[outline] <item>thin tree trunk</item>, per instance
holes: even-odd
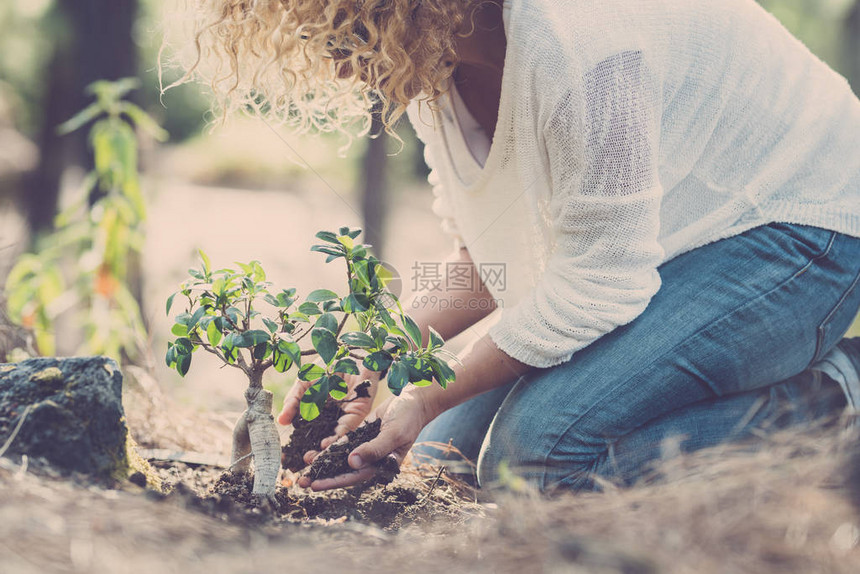
[[[251,457],[254,463],[254,484],[252,494],[270,499],[274,496],[280,467],[280,438],[272,415],[273,393],[262,388],[261,373],[256,373],[245,393],[247,408],[238,419],[234,428],[231,461],[231,468],[237,472],[246,472],[250,470]]]
[[[385,249],[384,240],[384,229],[388,212],[388,194],[386,176],[387,157],[386,152],[387,137],[383,130],[383,125],[381,120],[380,107],[376,106],[372,112],[372,119],[371,134],[377,136],[368,140],[362,164],[362,178],[361,205],[366,241],[374,246],[374,252],[378,257],[382,258]]]

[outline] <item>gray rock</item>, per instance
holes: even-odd
[[[56,467],[105,477],[112,476],[119,477],[127,472],[129,463],[126,451],[127,430],[122,403],[122,374],[114,361],[104,357],[62,359],[52,358],[31,359],[15,364],[0,364],[0,449],[4,445],[24,417],[23,422],[5,454],[26,454],[31,457],[43,457]]]

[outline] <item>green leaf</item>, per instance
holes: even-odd
[[[291,341],[279,340],[273,350],[273,366],[279,372],[284,372],[290,368],[293,364],[300,364],[301,358],[301,350],[298,344]]]
[[[335,244],[339,244],[337,237],[334,233],[326,231],[320,231],[315,234],[315,237],[321,240],[326,242]]]
[[[338,344],[334,335],[331,331],[321,328],[314,328],[311,332],[311,338],[313,346],[317,351],[324,362],[328,365],[334,358],[338,350]]]
[[[428,361],[422,358],[411,355],[407,355],[402,358],[404,364],[406,364],[409,370],[409,381],[417,386],[427,386],[431,384],[434,376],[432,368]]]
[[[234,342],[234,346],[242,348],[249,348],[260,344],[266,342],[271,338],[270,334],[262,330],[251,330],[244,333],[237,335]]]
[[[320,409],[315,403],[311,402],[306,402],[304,401],[300,402],[299,409],[300,415],[304,420],[309,421],[313,420],[318,417],[320,413]]]
[[[288,355],[281,353],[276,347],[273,351],[272,367],[278,372],[282,373],[288,370],[292,364],[292,362]]]
[[[300,406],[300,413],[302,405],[307,404],[311,404],[316,406],[317,411],[323,407],[329,395],[331,384],[330,377],[326,376],[323,376],[305,392],[301,399]],[[313,414],[313,410],[311,409],[311,414]]]
[[[312,302],[304,302],[299,306],[298,310],[299,312],[309,316],[322,314],[317,304]]]
[[[184,377],[187,373],[190,367],[192,359],[191,353],[188,353],[177,356],[176,369],[179,374]]]
[[[366,260],[353,261],[353,270],[356,277],[360,280],[363,285],[368,286],[370,285],[370,279],[368,273],[368,261]]]
[[[179,293],[174,293],[168,297],[166,304],[166,315],[169,315],[175,296]]]
[[[271,354],[272,350],[271,344],[268,341],[263,343],[258,344],[253,348],[252,355],[254,359],[259,360],[264,360]]]
[[[345,374],[358,375],[360,371],[354,359],[349,358],[345,358],[338,361],[333,367],[332,371]]]
[[[357,332],[347,332],[341,336],[341,340],[344,344],[355,347],[364,348],[375,348],[376,346],[375,341],[370,336],[365,333],[356,331]]]
[[[354,243],[351,237],[347,235],[342,234],[336,237],[342,246],[348,250],[350,250],[354,247]]]
[[[57,131],[58,135],[66,135],[79,129],[92,120],[99,116],[102,112],[101,106],[97,103],[93,103],[86,107],[71,118],[57,127]]]
[[[353,293],[343,299],[341,306],[346,313],[353,313],[367,311],[370,307],[370,301],[365,294]]]
[[[226,335],[221,343],[221,349],[228,361],[231,365],[236,359],[238,352],[235,347],[234,341],[238,334],[230,332]]]
[[[404,387],[409,383],[409,368],[401,361],[396,361],[391,366],[386,376],[388,387],[395,396],[399,395]]]
[[[313,252],[318,252],[326,254],[330,256],[327,262],[331,260],[331,258],[344,257],[345,255],[342,249],[335,248],[323,245],[313,245],[310,250]]]
[[[226,315],[234,324],[238,325],[241,320],[241,314],[239,310],[234,307],[228,307],[226,310]]]
[[[194,345],[191,340],[186,337],[181,337],[176,340],[174,344],[177,349],[178,354],[189,354],[194,350]]]
[[[455,381],[455,373],[445,361],[434,357],[429,359],[429,362],[435,378],[442,388],[446,388],[448,383]]]
[[[389,336],[386,340],[395,346],[398,352],[403,353],[408,352],[410,348],[408,340],[404,337],[400,336]]]
[[[370,330],[370,334],[374,340],[376,349],[381,349],[385,344],[388,333],[384,328],[377,326],[372,326]]]
[[[418,347],[422,347],[422,341],[421,330],[412,318],[405,314],[401,317],[404,328],[412,342]]]
[[[189,320],[187,324],[188,332],[191,332],[196,327],[200,320],[206,313],[206,308],[202,307],[196,310]]]
[[[166,141],[169,137],[168,132],[159,126],[156,121],[139,107],[129,102],[121,102],[120,107],[121,111],[126,114],[137,127],[146,132],[152,137],[160,142]]]
[[[169,342],[168,346],[168,350],[165,356],[165,360],[167,367],[172,368],[174,367],[176,360],[176,350],[173,344]]]
[[[291,306],[295,300],[293,296],[295,293],[295,289],[283,291],[277,295],[277,306],[283,308],[287,308]]]
[[[429,335],[429,348],[432,350],[442,347],[444,344],[444,340],[438,332],[432,327],[428,327]]]
[[[204,272],[207,276],[211,274],[211,261],[207,255],[202,249],[198,249],[198,252],[201,258],[203,264],[203,268]]]
[[[338,299],[338,295],[334,292],[330,290],[324,289],[317,289],[309,294],[306,299],[307,301],[317,303],[334,299]]]
[[[384,371],[392,364],[392,357],[387,351],[376,351],[365,357],[363,361],[364,366],[373,371]]]
[[[342,400],[347,396],[348,390],[348,385],[342,378],[336,375],[332,375],[328,377],[329,385],[329,395],[336,400]]]
[[[301,349],[299,345],[292,341],[279,340],[277,346],[278,350],[282,353],[286,354],[297,364],[301,362]]]
[[[209,343],[214,346],[217,346],[220,341],[222,337],[222,333],[219,327],[220,323],[220,317],[219,317],[209,323],[206,330]]]
[[[263,322],[269,331],[273,334],[277,332],[278,328],[278,326],[276,322],[272,320],[267,318],[262,318]]]
[[[171,329],[171,333],[172,333],[178,337],[185,337],[188,333],[188,329],[186,325],[179,323],[175,323]]]
[[[315,324],[315,327],[326,329],[334,333],[337,331],[338,323],[335,317],[330,313],[326,313],[321,315]]]
[[[301,380],[310,381],[315,381],[325,374],[325,370],[321,366],[311,363],[309,363],[302,366],[299,371],[298,376]]]

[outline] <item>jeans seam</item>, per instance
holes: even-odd
[[[839,299],[835,305],[826,316],[817,329],[816,349],[812,360],[807,368],[822,358],[825,332],[834,315],[839,311],[846,300],[860,281],[860,270],[857,274],[852,282]]]
[[[748,301],[704,325],[684,341],[678,343],[648,363],[647,367],[649,367],[692,340],[728,317],[759,301],[778,291],[800,276],[815,262],[828,255],[831,249],[837,234],[834,232],[823,252],[814,256],[802,267],[801,271],[796,272],[767,291]],[[566,427],[544,457],[543,466],[545,470],[548,466],[548,460],[563,439],[577,423],[600,403],[607,396],[623,385],[628,383],[633,377],[625,379],[614,386]],[[547,476],[544,470],[541,482],[541,488],[545,487]]]
[[[828,241],[823,251],[815,255],[798,271],[797,271],[793,277],[798,277],[807,271],[818,261],[828,256],[834,244],[838,232],[832,232]]]

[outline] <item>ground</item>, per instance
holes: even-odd
[[[279,489],[279,510],[292,506],[289,516],[269,508],[249,510],[222,485],[213,491],[221,471],[209,467],[160,462],[159,471],[171,494],[157,494],[126,483],[116,490],[93,485],[81,477],[62,477],[34,472],[32,466],[0,458],[0,548],[4,573],[81,572],[234,572],[238,571],[365,572],[619,572],[750,572],[763,573],[856,572],[860,557],[860,453],[856,434],[830,430],[777,435],[761,449],[716,449],[665,463],[649,480],[633,488],[546,498],[524,488],[505,494],[477,493],[431,469],[404,472],[388,487],[376,487],[358,497],[347,491],[310,495],[295,486]],[[309,508],[317,518],[304,518]]]

